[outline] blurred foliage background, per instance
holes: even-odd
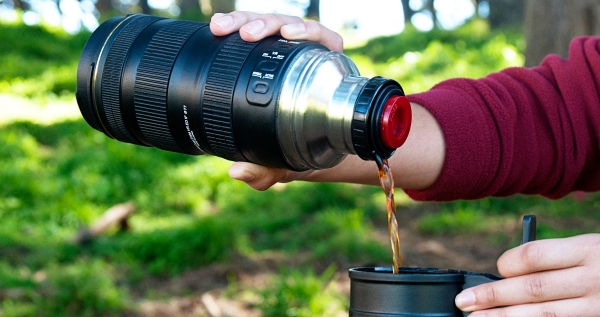
[[[176,299],[195,298],[208,291],[227,303],[243,303],[244,315],[283,316],[345,316],[348,307],[346,269],[355,265],[389,265],[390,255],[385,228],[385,199],[379,187],[342,184],[289,183],[261,193],[228,178],[229,162],[212,156],[193,157],[113,141],[88,126],[79,116],[74,97],[76,65],[89,31],[68,34],[62,29],[41,25],[25,25],[21,19],[0,23],[0,231],[0,316],[160,316],[150,303],[166,303]],[[476,78],[507,67],[524,64],[525,38],[519,28],[491,28],[488,20],[477,16],[452,31],[436,28],[424,33],[409,25],[398,35],[373,38],[346,51],[365,76],[379,75],[397,79],[409,93],[424,91],[443,79],[460,76]],[[538,238],[561,237],[600,230],[600,195],[577,193],[557,201],[523,196],[442,203],[415,203],[398,190],[396,199],[403,233],[440,241],[481,236],[480,242],[502,251],[519,243],[515,229],[522,214],[532,213],[540,216]],[[112,230],[83,246],[68,242],[82,226],[89,225],[113,205],[132,200],[137,208],[126,231]],[[207,309],[167,314],[186,316],[215,316]],[[254,270],[267,275],[254,284],[246,282]],[[406,257],[406,264],[419,264]]]

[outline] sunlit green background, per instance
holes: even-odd
[[[220,288],[217,296],[233,302],[242,302],[265,316],[346,316],[348,300],[342,277],[349,266],[365,264],[389,265],[391,259],[385,234],[384,195],[378,187],[338,184],[290,183],[260,193],[228,177],[229,162],[215,157],[193,157],[117,142],[90,128],[79,115],[73,95],[78,57],[89,34],[66,35],[62,30],[23,25],[20,21],[0,25],[0,316],[143,316],[145,303],[197,296],[201,287],[172,289],[160,286],[193,275],[205,280],[212,278],[201,270],[208,267],[226,278],[226,285]],[[424,34],[408,27],[401,35],[371,39],[366,45],[346,50],[365,76],[380,75],[397,79],[409,93],[424,91],[445,78],[458,76],[476,78],[506,67],[523,65],[524,41],[521,32],[508,30],[490,32],[486,20],[474,20],[453,31],[436,30]],[[439,204],[411,202],[401,191],[397,193],[399,216],[417,213],[415,234],[433,239],[478,236],[481,242],[502,247],[515,246],[520,237],[507,234],[524,213],[536,213],[541,220],[538,233],[541,238],[570,235],[599,230],[600,195],[577,194],[555,202],[539,197],[519,197]],[[89,225],[111,206],[129,201],[136,204],[129,231],[118,232],[116,228],[87,244],[75,245],[68,242],[82,226]],[[267,275],[263,283],[242,283],[235,267],[245,263],[265,263]]]

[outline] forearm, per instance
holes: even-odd
[[[437,121],[428,111],[419,104],[411,103],[412,109],[412,126],[407,140],[388,160],[394,176],[395,186],[407,189],[425,189],[432,185],[438,177],[443,165],[445,153],[444,137]],[[313,172],[306,176],[305,180],[309,181],[330,182],[343,182],[379,185],[376,162],[372,161],[365,161],[355,155],[349,155],[343,162],[332,168]]]

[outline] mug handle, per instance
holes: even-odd
[[[465,282],[462,286],[462,290],[482,284],[497,281],[504,278],[490,274],[486,273],[482,273],[464,272]],[[523,236],[520,244],[522,244],[536,240],[536,219],[535,215],[525,215],[523,218]],[[463,317],[466,317],[471,313],[463,312]]]

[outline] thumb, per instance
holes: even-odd
[[[257,190],[266,190],[276,183],[282,181],[290,181],[294,179],[289,175],[295,173],[283,169],[268,167],[246,162],[235,162],[229,169],[229,174],[231,178],[242,181],[246,183],[253,188]]]

